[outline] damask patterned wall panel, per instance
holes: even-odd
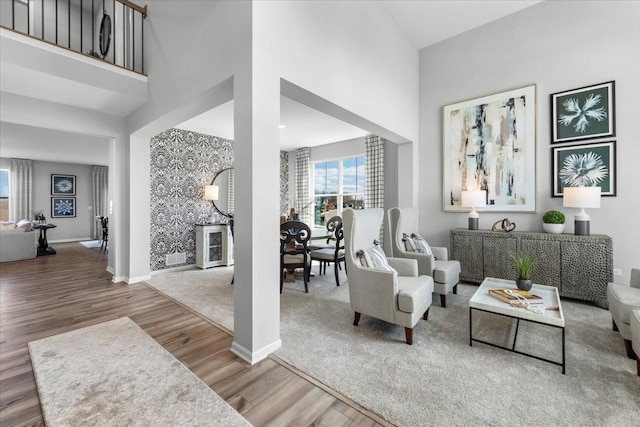
[[[280,151],[280,214],[285,214],[288,210],[289,206],[289,153],[285,151]]]
[[[151,160],[151,207],[151,239],[150,270],[154,271],[195,263],[195,224],[206,221],[207,217],[213,213],[218,222],[227,222],[226,218],[216,212],[210,202],[201,199],[199,192],[203,186],[210,183],[215,175],[221,170],[233,166],[234,158],[234,141],[174,128],[166,131],[152,138],[150,142]],[[286,211],[289,197],[288,192],[288,153],[280,151],[280,204],[282,213]],[[167,266],[165,262],[166,254],[186,253],[186,263]]]
[[[199,222],[204,222],[214,209],[210,202],[202,200],[199,194],[200,189],[211,182],[216,173],[223,169],[233,166],[234,154],[234,141],[179,129],[170,129],[151,139],[151,204],[150,208],[151,218],[151,243],[150,266],[151,271],[195,263],[195,236],[194,225]],[[168,266],[165,263],[165,255],[186,252],[186,263]],[[225,222],[226,218],[215,212],[216,221]]]

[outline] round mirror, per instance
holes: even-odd
[[[217,199],[212,201],[214,208],[221,214],[230,218],[234,216],[234,168],[227,168],[217,173],[212,182],[214,186],[218,187]]]
[[[111,20],[109,15],[105,13],[103,16],[100,26],[100,51],[103,57],[107,57],[106,56],[109,50],[111,37]]]

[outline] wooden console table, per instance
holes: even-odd
[[[598,306],[608,309],[607,294],[607,283],[613,281],[613,260],[612,239],[605,235],[578,236],[571,234],[555,234],[532,232],[494,232],[487,230],[454,229],[450,231],[451,258],[459,261],[462,269],[459,279],[481,284],[485,277],[491,277],[512,280],[516,277],[515,265],[509,256],[510,252],[520,251],[528,253],[536,259],[532,272],[533,283],[557,287],[561,296],[594,302]]]

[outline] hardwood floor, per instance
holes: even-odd
[[[271,357],[251,367],[229,351],[232,341],[231,335],[223,329],[144,284],[115,284],[111,282],[111,274],[106,271],[106,255],[97,248],[88,249],[77,243],[54,244],[58,254],[29,260],[0,264],[0,422],[2,426],[44,425],[27,345],[30,341],[126,316],[133,320],[247,419],[254,426],[279,425],[374,426],[390,424],[358,405],[328,389],[275,357]]]

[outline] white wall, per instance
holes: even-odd
[[[50,130],[97,136],[108,140],[109,190],[109,199],[112,204],[112,210],[109,214],[110,242],[108,268],[114,275],[114,281],[122,281],[127,277],[129,268],[129,248],[124,237],[129,235],[128,196],[129,192],[128,181],[128,140],[124,133],[124,123],[122,118],[114,116],[7,93],[3,93],[0,99],[0,116],[4,122],[24,126],[39,127]]]
[[[0,145],[2,149],[2,156],[9,158],[20,158],[64,163],[70,161],[76,164],[101,165],[107,166],[109,159],[109,138],[99,137],[91,135],[81,134],[4,122],[0,122]]]
[[[421,233],[436,245],[449,245],[449,228],[466,227],[466,213],[443,213],[442,186],[442,107],[448,104],[535,83],[537,87],[536,166],[537,213],[480,213],[480,227],[486,229],[505,216],[517,224],[517,230],[542,232],[541,217],[548,209],[558,209],[568,214],[566,232],[573,233],[573,215],[578,211],[562,208],[562,198],[551,198],[551,162],[549,94],[612,80],[616,80],[617,197],[603,197],[601,208],[589,210],[592,233],[612,236],[614,244],[614,267],[623,269],[623,276],[614,279],[628,282],[631,267],[640,266],[640,224],[637,217],[640,206],[637,185],[640,180],[640,169],[637,165],[640,152],[637,135],[637,117],[635,105],[640,91],[640,45],[640,2],[587,1],[577,2],[547,1],[420,51],[420,195]]]
[[[33,206],[34,210],[43,210],[48,223],[54,223],[57,227],[47,232],[47,237],[50,243],[61,241],[91,240],[93,226],[95,218],[92,208],[92,185],[91,166],[65,163],[33,161]],[[76,175],[76,218],[53,218],[51,203],[51,174]]]

